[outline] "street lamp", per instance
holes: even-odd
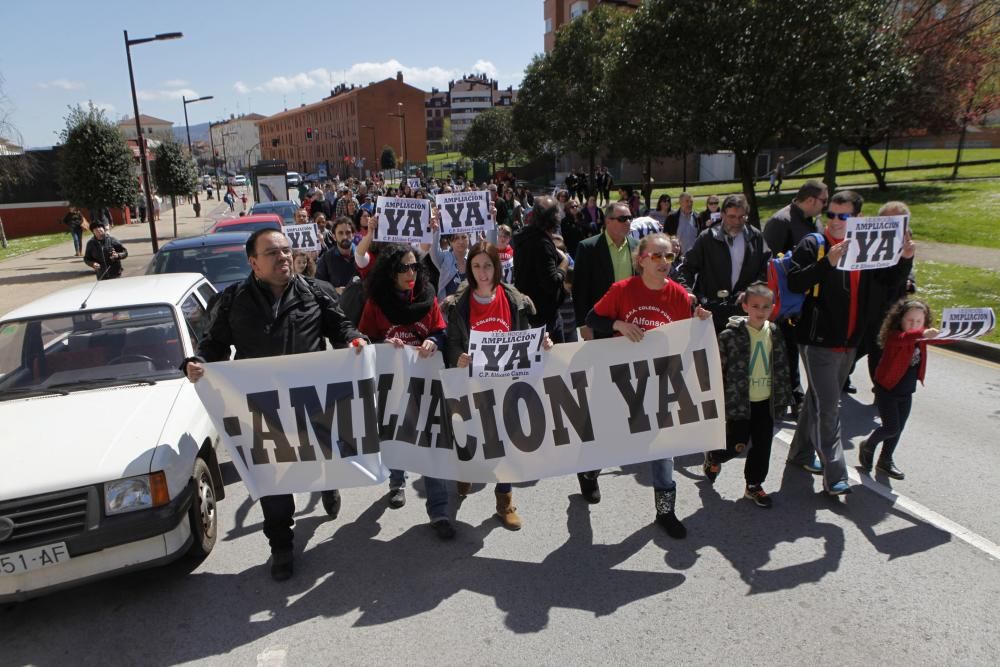
[[[130,47],[136,45],[154,41],[160,41],[180,38],[184,35],[180,32],[162,33],[149,38],[129,39],[127,30],[123,30],[126,50],[130,81],[133,106],[141,164],[148,215],[150,216],[150,232],[152,247],[154,253],[158,251],[158,243],[155,226],[155,219],[151,191],[149,183],[149,172],[144,140],[140,121]]]
[[[404,164],[404,180],[408,175],[408,166],[406,156],[406,132],[405,115],[403,112],[403,102],[397,102],[397,114],[390,113],[389,116],[400,118],[400,135],[402,159]]]
[[[225,137],[228,136],[235,136],[239,134],[235,131],[227,132],[223,131],[221,134],[223,144],[224,158],[224,169],[227,173],[227,183],[228,181],[228,161],[226,144]]]
[[[189,100],[182,95],[182,99],[184,111],[186,134],[190,157],[194,159],[188,119],[187,105],[191,103],[214,99],[213,96],[203,96],[195,99]],[[194,193],[194,205],[195,217],[200,217],[201,206],[198,197],[198,187],[196,186]]]
[[[360,125],[361,129],[366,129],[371,130],[372,136],[372,144],[373,148],[372,161],[373,163],[370,169],[370,173],[372,174],[376,171],[375,166],[380,166],[379,162],[378,164],[379,157],[376,151],[376,140],[375,127],[372,125]]]

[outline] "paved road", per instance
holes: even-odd
[[[492,489],[480,489],[455,509],[460,533],[454,543],[440,543],[426,524],[417,479],[402,510],[386,510],[384,487],[345,490],[342,516],[328,521],[314,496],[299,495],[297,572],[291,582],[273,583],[263,565],[268,547],[260,531],[261,516],[229,465],[220,541],[209,559],[191,572],[181,566],[120,577],[0,609],[0,665],[125,664],[161,665],[197,662],[222,665],[429,664],[612,664],[685,663],[996,664],[1000,651],[1000,563],[996,470],[1000,469],[1000,366],[935,349],[897,460],[908,475],[904,482],[870,481],[841,503],[819,492],[818,478],[782,465],[788,446],[776,441],[768,484],[777,505],[769,512],[742,501],[741,463],[728,463],[714,487],[702,480],[699,456],[678,459],[678,508],[690,532],[688,540],[671,541],[654,524],[648,466],[604,471],[602,504],[588,507],[578,496],[574,477],[563,477],[520,486],[514,492],[526,526],[519,533],[506,532],[492,515]],[[856,463],[856,445],[873,427],[870,386],[861,369],[854,375],[859,394],[845,399],[845,439],[850,464]]]

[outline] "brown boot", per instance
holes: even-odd
[[[512,502],[512,491],[505,493],[496,493],[497,504],[496,509],[497,515],[506,529],[513,530],[520,530],[522,525],[520,517],[516,514],[516,508]]]
[[[458,495],[464,497],[470,493],[471,489],[471,483],[465,482],[456,482],[456,490]]]

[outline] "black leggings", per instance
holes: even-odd
[[[750,403],[751,412],[749,420],[727,420],[726,429],[726,449],[709,452],[709,460],[721,464],[734,458],[749,445],[744,471],[747,486],[761,486],[768,475],[773,433],[773,419],[769,400]]]
[[[875,393],[876,403],[882,424],[869,436],[866,447],[872,453],[880,443],[884,445],[879,459],[891,462],[893,454],[906,423],[912,406],[912,394],[901,396],[891,394],[876,386]]]

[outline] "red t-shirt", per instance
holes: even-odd
[[[367,300],[358,326],[359,330],[373,341],[382,341],[392,338],[398,338],[408,345],[419,346],[429,336],[444,329],[446,325],[438,305],[436,297],[431,307],[421,320],[407,325],[396,325],[391,323],[377,304],[371,299]]]
[[[652,290],[645,286],[640,276],[635,276],[614,283],[594,307],[594,311],[597,315],[634,324],[647,331],[672,322],[691,318],[691,307],[688,293],[677,283],[669,280],[661,290]]]
[[[498,286],[494,299],[488,304],[480,304],[476,299],[474,294],[470,294],[470,312],[469,316],[470,330],[482,332],[510,332],[512,320],[509,302],[503,289]]]

